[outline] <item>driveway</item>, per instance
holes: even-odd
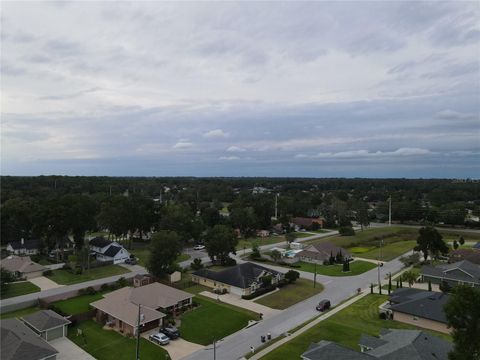
[[[56,358],[58,360],[73,360],[71,359],[80,360],[95,360],[95,358],[88,353],[83,350],[70,340],[68,338],[62,337],[49,342],[49,344],[59,351],[59,353]]]
[[[57,288],[65,286],[56,283],[50,279],[44,276],[40,276],[40,277],[29,279],[29,281],[40,288],[40,291],[48,290]]]
[[[184,358],[190,355],[195,352],[204,348],[204,346],[187,341],[181,338],[176,339],[171,341],[168,345],[163,346],[156,344],[156,345],[160,346],[168,352],[171,360],[179,360]],[[159,329],[152,329],[154,330],[147,331],[141,334],[142,337],[148,340],[149,339],[149,335],[155,333],[159,331]]]
[[[208,291],[204,291],[199,294],[216,300],[218,299],[223,302],[246,309],[263,315],[263,319],[267,319],[276,315],[281,312],[281,310],[273,309],[269,307],[259,304],[249,300],[243,300],[240,296],[233,294],[229,293],[221,295],[214,294]]]

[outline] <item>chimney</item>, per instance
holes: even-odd
[[[24,238],[21,238],[21,244],[24,245]]]

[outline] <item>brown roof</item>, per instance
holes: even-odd
[[[148,306],[152,308],[161,308],[165,309],[182,301],[194,297],[191,294],[157,282],[155,282],[150,284],[132,289],[130,298],[134,303]]]
[[[480,250],[473,249],[469,249],[463,248],[465,249],[458,249],[450,252],[450,261],[454,262],[456,261],[467,260],[475,264],[480,265]]]
[[[103,299],[94,302],[89,305],[104,312],[134,327],[137,327],[138,317],[138,304],[133,303],[130,299],[130,296],[133,288],[129,287],[125,287],[104,295]],[[166,315],[158,311],[147,306],[141,306],[141,314],[143,314],[143,320],[141,324],[147,323],[162,318]]]
[[[300,226],[309,227],[315,222],[321,225],[322,223],[323,225],[323,219],[321,218],[311,218],[297,217],[292,219],[292,222],[296,225]]]
[[[344,257],[350,257],[351,253],[343,248],[335,245],[329,242],[322,243],[311,245],[307,247],[302,251],[296,254],[297,257],[307,257],[319,260],[328,260],[331,255],[336,256],[338,252],[341,252]]]
[[[28,273],[47,270],[44,266],[34,262],[28,256],[24,257],[15,256],[11,256],[1,261],[0,266],[9,271],[13,272]]]

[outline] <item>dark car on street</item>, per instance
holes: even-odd
[[[320,301],[318,305],[316,306],[316,310],[321,311],[325,311],[329,310],[331,305],[329,300],[325,299],[321,301]]]
[[[179,337],[180,337],[180,333],[178,329],[175,326],[171,325],[169,326],[168,326],[163,329],[162,328],[162,333],[163,333],[171,339],[173,340]]]

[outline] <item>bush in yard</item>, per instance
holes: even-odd
[[[193,260],[193,261],[190,265],[191,269],[194,270],[198,270],[204,267],[203,263],[202,265],[202,260],[199,258],[197,258]]]
[[[261,277],[261,280],[264,287],[270,286],[272,283],[272,277],[271,275],[268,275]]]
[[[413,254],[408,256],[404,256],[399,259],[404,265],[405,267],[412,266],[416,266],[420,264],[420,254],[417,252]]]
[[[289,270],[285,275],[285,279],[289,282],[287,283],[293,283],[299,278],[300,274],[298,271],[293,270]]]
[[[232,266],[236,265],[236,260],[230,257],[229,257],[225,259],[224,260],[224,265],[227,266]]]
[[[86,288],[86,292],[88,295],[92,295],[96,294],[96,290],[92,287],[90,286]]]
[[[250,258],[253,259],[259,259],[261,256],[258,243],[257,242],[253,242],[252,245],[252,252],[250,254]]]
[[[101,291],[107,291],[109,289],[109,285],[107,284],[102,284],[101,287]]]
[[[77,275],[81,275],[83,272],[82,268],[81,267],[77,267],[75,270],[75,274]]]
[[[43,272],[43,276],[51,276],[53,274],[52,270],[48,269]]]
[[[276,263],[281,257],[281,253],[277,250],[273,250],[270,255],[274,261]]]
[[[328,259],[326,259],[323,261],[323,265],[327,265],[326,266],[330,265],[330,263]]]
[[[414,284],[418,277],[418,274],[412,271],[405,271],[402,276],[404,280],[408,282],[410,288],[413,284]]]
[[[116,283],[119,288],[127,286],[128,284],[127,280],[123,277],[120,277],[116,282]]]
[[[7,290],[10,282],[14,282],[16,279],[16,277],[13,272],[11,272],[7,270],[2,267],[0,267],[0,272],[1,270],[0,277],[0,291],[3,293]]]
[[[460,236],[459,241],[460,245],[464,245],[465,243],[465,238],[464,240],[463,236]]]
[[[353,228],[349,226],[343,226],[339,228],[339,234],[342,236],[351,236],[355,235],[355,232]]]

